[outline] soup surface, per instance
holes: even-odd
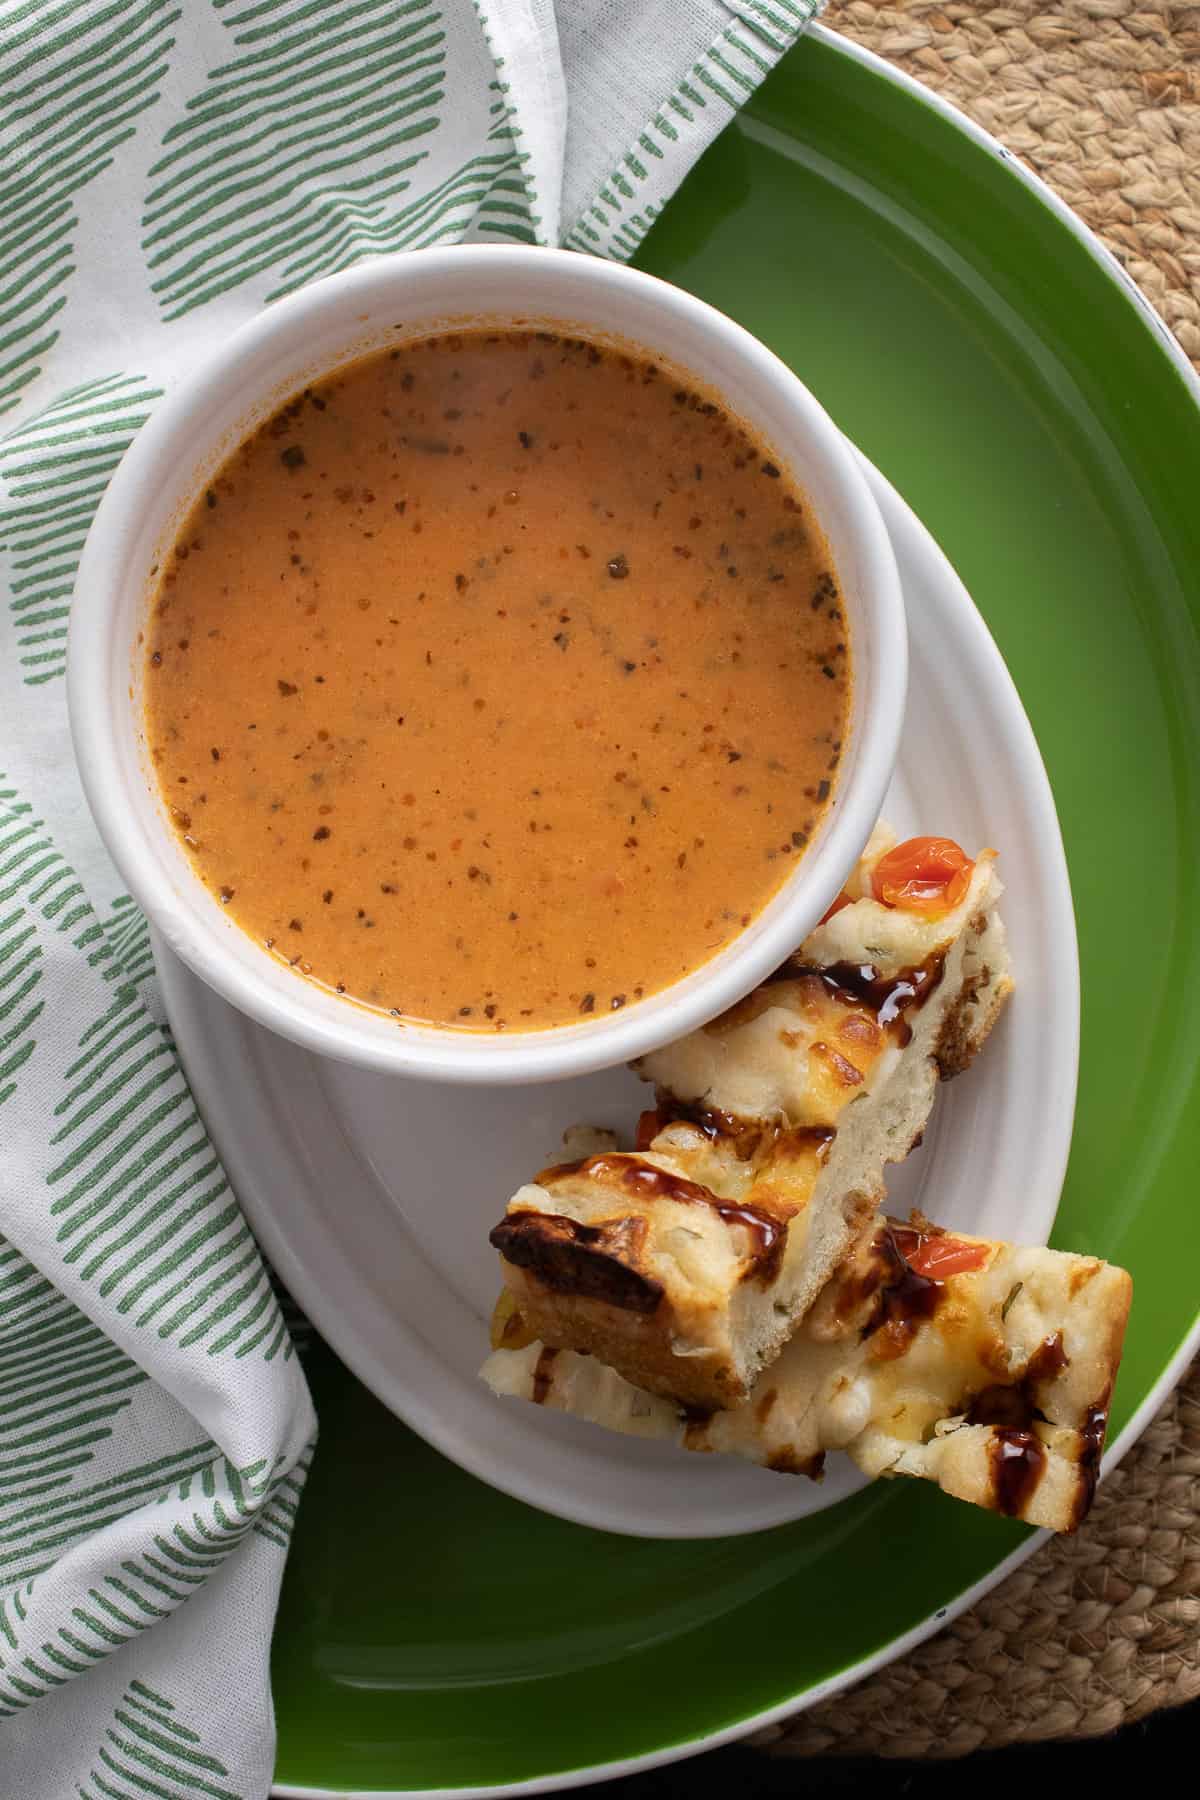
[[[232,455],[200,500],[160,570],[145,633],[146,733],[162,791],[198,872],[239,924],[304,976],[396,1016],[484,1030],[546,1028],[633,1003],[705,962],[762,909],[804,849],[830,796],[846,724],[851,676],[845,627],[827,547],[800,491],[718,404],[647,361],[550,333],[448,335],[373,355],[297,396]]]

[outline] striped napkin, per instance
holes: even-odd
[[[62,680],[75,565],[95,506],[125,447],[175,376],[264,303],[366,256],[454,240],[554,242],[623,260],[634,250],[687,169],[810,20],[814,0],[437,0],[0,0],[0,933],[0,1792],[9,1800],[248,1800],[268,1793],[275,1749],[267,1651],[286,1552],[317,1430],[310,1399],[275,1292],[193,1102],[158,998],[145,921],[120,889],[89,824],[71,758]]]

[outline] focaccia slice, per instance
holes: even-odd
[[[659,1132],[644,1152],[604,1152],[550,1168],[517,1193],[490,1240],[501,1251],[506,1282],[546,1341],[599,1355],[641,1385],[690,1405],[730,1405],[745,1394],[767,1349],[763,1323],[775,1329],[774,1303],[789,1245],[789,1223],[804,1210],[829,1144],[829,1133],[779,1130],[746,1156],[729,1139],[710,1138],[696,1125],[676,1123]],[[877,1211],[882,1188],[843,1195],[839,1204],[846,1230],[854,1217],[864,1230]]]
[[[1133,1285],[1126,1272],[1094,1258],[949,1234],[916,1219],[912,1225],[884,1222],[829,1283],[789,1344],[739,1408],[699,1415],[637,1388],[596,1359],[526,1341],[528,1325],[509,1295],[497,1311],[496,1349],[481,1373],[496,1393],[529,1399],[626,1433],[675,1443],[687,1450],[732,1453],[776,1470],[817,1475],[829,1450],[844,1450],[867,1475],[914,1475],[957,1497],[1057,1531],[1074,1531],[1091,1506]]]
[[[884,1197],[883,1167],[906,1156],[925,1128],[938,1080],[961,1069],[984,1041],[1011,987],[993,852],[979,855],[958,905],[936,917],[881,904],[870,893],[872,869],[893,841],[886,829],[874,836],[841,909],[818,928],[777,976],[719,1019],[637,1065],[656,1088],[656,1109],[643,1116],[637,1151],[603,1153],[550,1167],[516,1193],[490,1239],[501,1253],[503,1277],[535,1334],[549,1345],[589,1352],[640,1387],[692,1407],[736,1407],[783,1345],[830,1275],[872,1223]]]

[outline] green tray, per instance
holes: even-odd
[[[1082,1065],[1076,1135],[1054,1242],[1103,1254],[1132,1269],[1137,1291],[1113,1423],[1126,1442],[1183,1365],[1200,1295],[1193,1255],[1197,1104],[1196,792],[1200,711],[1200,391],[1155,316],[1081,227],[963,118],[833,35],[817,29],[791,54],[695,170],[646,242],[638,262],[727,310],[784,356],[929,526],[964,578],[1007,658],[1042,745],[1060,810],[1078,912],[1083,991]],[[880,1485],[839,1508],[765,1535],[717,1542],[650,1542],[600,1535],[554,1520],[490,1491],[413,1438],[319,1346],[309,1364],[323,1434],[292,1548],[274,1652],[281,1792],[354,1793],[563,1784],[685,1752],[827,1692],[930,1629],[1028,1542],[1023,1529],[913,1485]]]

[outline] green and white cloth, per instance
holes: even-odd
[[[269,1790],[274,1744],[267,1652],[282,1571],[317,1424],[277,1297],[188,1091],[157,996],[145,922],[121,891],[89,823],[71,760],[62,675],[76,561],[101,491],[133,435],[174,377],[264,303],[366,256],[454,240],[551,242],[622,259],[632,253],[685,172],[809,21],[814,0],[427,0],[0,0],[0,1127],[0,1793],[8,1800],[255,1800]]]

